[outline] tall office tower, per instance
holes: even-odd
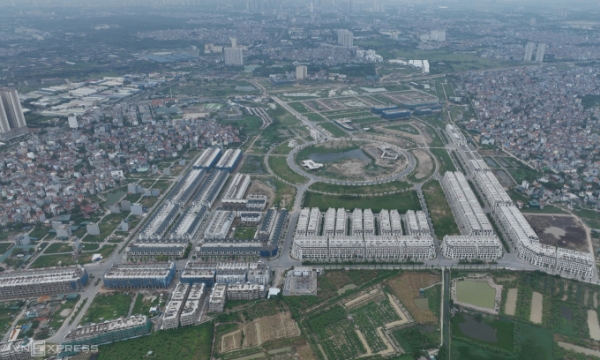
[[[304,80],[307,76],[307,66],[297,66],[296,69],[296,79],[299,80]]]
[[[528,42],[526,46],[525,51],[524,61],[527,62],[528,62],[532,60],[533,52],[536,46],[534,42]]]
[[[347,30],[339,30],[338,33],[338,45],[340,45],[347,48],[352,48],[353,46],[353,34],[351,31]]]
[[[19,101],[17,90],[13,89],[4,88],[0,90],[0,140],[7,140],[27,133],[27,127],[26,122],[21,105]]]
[[[78,123],[77,116],[73,114],[69,114],[68,119],[68,124],[71,129],[77,129],[78,127]]]
[[[545,52],[546,47],[546,43],[539,43],[538,46],[537,50],[536,57],[535,61],[541,63],[543,62],[543,60]]]
[[[238,47],[237,42],[237,38],[230,38],[231,43],[231,47],[233,48],[237,48]]]
[[[224,51],[224,55],[225,65],[239,66],[243,66],[244,65],[243,56],[243,49],[241,48],[225,48]]]

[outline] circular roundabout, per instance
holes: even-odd
[[[399,179],[414,170],[416,162],[412,154],[395,145],[380,141],[361,139],[354,140],[332,140],[308,143],[293,149],[288,156],[288,165],[292,170],[312,179],[318,181],[335,184],[350,185],[365,185],[383,183]]]

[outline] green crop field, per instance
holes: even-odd
[[[456,235],[460,234],[459,229],[444,193],[438,181],[434,180],[429,182],[422,187],[422,189],[431,217],[435,233],[436,233],[437,237],[441,239],[446,235]]]
[[[288,167],[287,161],[285,157],[276,157],[272,156],[268,158],[269,166],[274,173],[283,179],[292,183],[297,184],[301,184],[307,182],[308,180],[307,178],[295,172]]]
[[[421,208],[416,191],[408,191],[392,195],[380,196],[362,197],[346,195],[334,196],[336,195],[324,195],[308,191],[305,196],[303,207],[318,207],[321,211],[325,211],[329,208],[344,208],[347,210],[352,210],[356,208],[365,209],[370,208],[374,212],[379,212],[383,209],[397,209],[400,213],[404,213],[409,210],[420,210]]]
[[[127,316],[132,300],[131,294],[114,293],[102,294],[97,294],[81,321],[82,324],[91,323],[97,323],[122,317]]]
[[[387,349],[386,345],[377,332],[377,328],[389,323],[400,319],[398,315],[388,300],[384,300],[379,303],[374,303],[372,302],[351,312],[354,321],[364,336],[372,352],[378,352]]]

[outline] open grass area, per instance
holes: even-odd
[[[148,336],[115,343],[100,347],[100,353],[99,360],[143,359],[147,358],[148,351],[153,351],[152,358],[157,359],[200,360],[206,360],[210,359],[214,325],[213,322],[208,322],[199,326],[185,327],[167,331],[156,331]]]
[[[528,166],[519,163],[517,168],[507,168],[507,170],[512,176],[517,183],[517,184],[521,184],[523,180],[527,180],[531,183],[543,175],[541,173],[528,167]]]
[[[325,118],[321,115],[317,113],[309,113],[307,114],[303,114],[311,121],[316,122],[320,122],[325,121]]]
[[[159,298],[157,295],[154,299],[151,297],[146,297],[145,299],[144,293],[140,293],[136,298],[132,312],[133,315],[137,314],[148,315],[151,307],[159,305]]]
[[[289,106],[300,113],[305,113],[310,112],[310,109],[309,109],[300,102],[294,102],[292,103],[288,103]]]
[[[356,208],[364,209],[369,208],[374,212],[379,212],[383,209],[397,209],[400,213],[404,213],[409,210],[420,210],[421,208],[416,191],[408,191],[392,195],[382,196],[363,197],[347,195],[324,195],[308,191],[306,192],[303,207],[318,207],[321,211],[325,211],[329,208],[344,208],[347,210],[352,210]]]
[[[441,186],[437,180],[433,180],[424,185],[422,189],[432,221],[435,232],[438,238],[442,239],[445,235],[458,235],[460,232],[453,215],[450,207]]]
[[[405,190],[411,188],[413,185],[407,182],[401,181],[393,181],[388,183],[369,186],[347,186],[318,182],[311,185],[308,189],[319,191],[338,194],[349,195],[372,194],[377,194],[387,192],[393,192]]]
[[[330,132],[332,136],[337,138],[348,137],[349,135],[339,127],[336,125],[332,123],[323,123],[321,124],[320,124],[324,129]]]
[[[105,294],[101,293],[97,294],[81,321],[82,324],[91,323],[98,323],[107,320],[118,319],[116,318],[127,316],[131,304],[132,298],[132,294],[114,293],[107,293]]]
[[[72,254],[58,254],[54,255],[41,255],[31,264],[30,268],[41,268],[61,265],[62,266],[72,265],[75,264]]]
[[[101,254],[103,259],[109,258],[112,253],[113,253],[117,246],[118,245],[110,245],[106,244],[102,246],[102,248],[98,251],[94,251],[94,253],[84,253],[80,255],[79,260],[79,262],[83,264],[92,262],[92,254],[97,253]]]
[[[256,228],[254,227],[239,227],[235,229],[234,238],[237,239],[253,239],[256,232]]]
[[[275,157],[271,156],[273,157],[269,157],[269,165],[272,171],[277,175],[283,179],[292,183],[301,184],[307,182],[308,180],[307,178],[295,172],[288,167],[287,161],[285,157]]]
[[[423,349],[428,349],[438,347],[440,342],[440,333],[436,326],[426,325],[428,326],[418,325],[397,330],[392,333],[395,338],[406,353],[410,355],[410,359],[414,359],[412,355]]]
[[[2,242],[4,243],[0,243],[0,254],[4,254],[14,243],[12,242]]]
[[[419,135],[421,133],[415,127],[409,124],[403,124],[399,125],[385,126],[385,128],[399,131],[415,135]]]
[[[263,157],[254,155],[246,155],[245,161],[244,161],[240,170],[241,173],[252,174],[265,174],[267,173],[264,167]]]
[[[447,170],[453,172],[457,170],[453,163],[447,150],[440,148],[431,148],[430,150],[433,155],[437,157],[440,166],[439,170],[439,174],[443,176]]]
[[[50,245],[49,245],[44,252],[44,254],[50,254],[61,253],[72,252],[73,250],[73,246],[69,243],[54,243]]]

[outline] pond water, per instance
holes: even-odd
[[[360,149],[355,149],[353,150],[339,152],[323,154],[319,154],[315,153],[309,155],[310,159],[316,162],[322,163],[335,162],[342,159],[348,158],[352,158],[367,162],[369,162],[372,160]]]
[[[571,308],[570,308],[566,306],[561,306],[560,309],[561,314],[563,318],[569,322],[572,322],[573,317]]]
[[[491,326],[483,322],[478,322],[475,318],[465,314],[463,317],[466,321],[459,324],[460,331],[467,336],[477,340],[488,342],[496,342],[498,341],[495,329]]]
[[[113,192],[106,194],[107,201],[107,205],[113,205],[117,203],[127,192],[126,190],[121,190],[119,191]]]

